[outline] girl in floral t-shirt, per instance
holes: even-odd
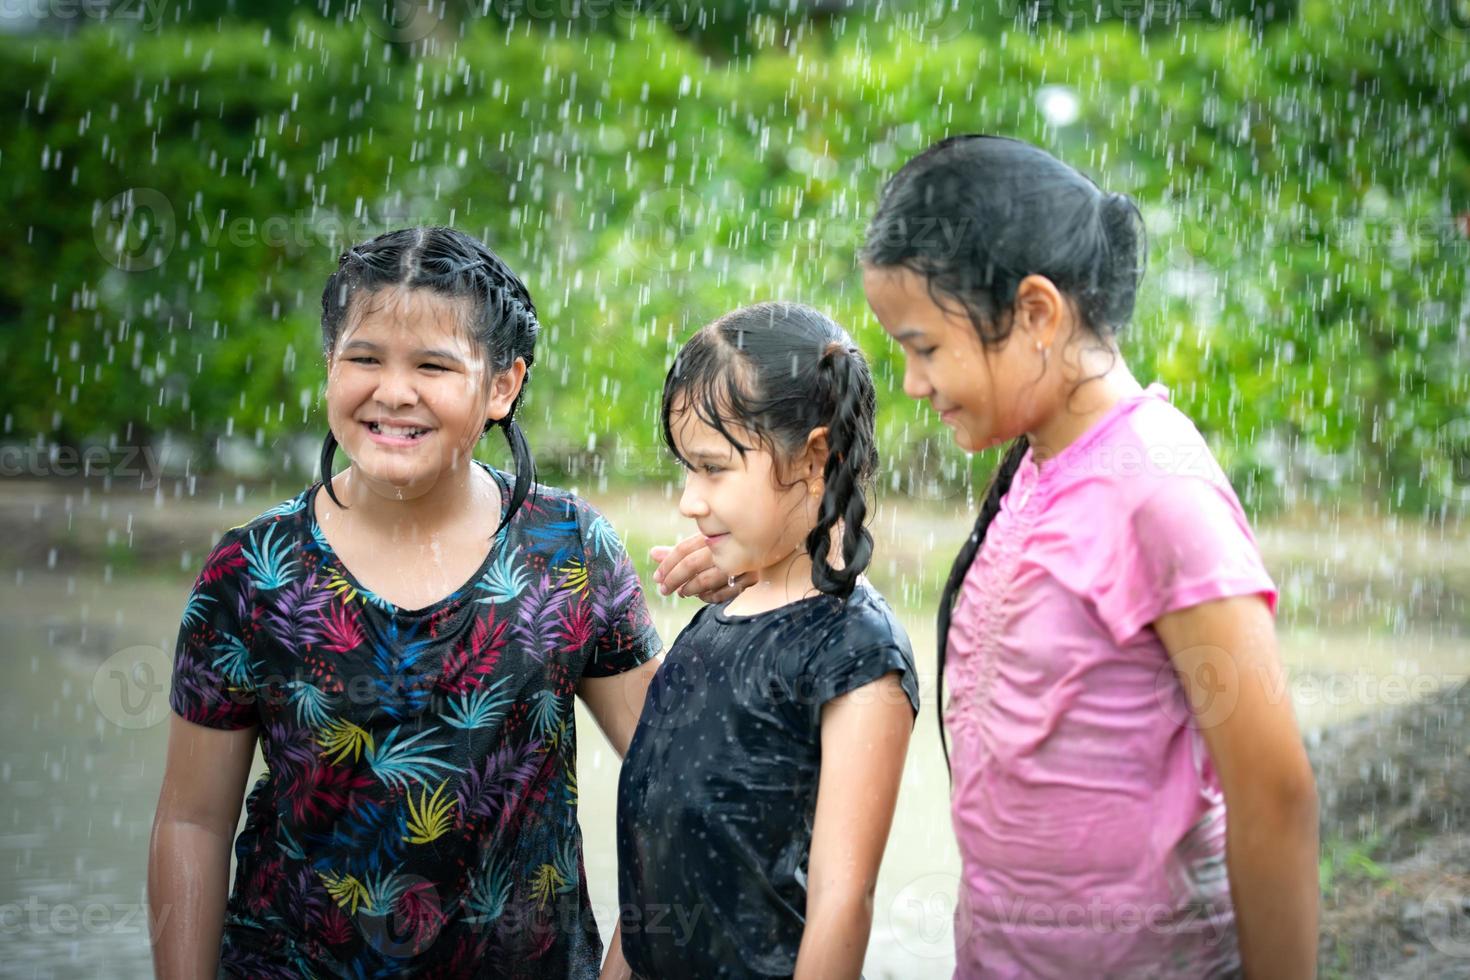
[[[346,252],[322,295],[330,431],[324,447],[321,482],[223,536],[206,560],[183,615],[173,674],[168,758],[150,853],[149,891],[156,922],[155,959],[160,977],[594,977],[603,948],[589,908],[578,822],[573,695],[581,696],[620,754],[627,748],[660,647],[635,571],[617,535],[601,515],[570,493],[535,485],[530,451],[513,417],[531,367],[539,322],[524,284],[484,244],[449,228],[418,228],[389,233]],[[504,429],[517,463],[513,477],[471,460],[474,443],[496,425]],[[233,886],[228,886],[229,850],[257,737],[268,769],[249,794]],[[711,563],[686,543],[663,586],[676,589]],[[330,463],[339,443],[353,464],[333,478]]]

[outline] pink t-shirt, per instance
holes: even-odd
[[[1225,861],[1225,809],[1219,783],[1164,646],[1150,624],[1163,614],[1223,597],[1261,594],[1275,612],[1276,592],[1237,498],[1194,424],[1169,403],[1166,388],[1156,384],[1117,405],[1078,440],[1038,468],[1028,452],[959,591],[948,637],[946,722],[953,741],[952,816],[963,859],[963,884],[956,919],[957,977],[1216,977],[1240,969]]]

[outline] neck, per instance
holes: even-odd
[[[325,494],[320,498],[328,508],[357,524],[386,531],[395,540],[418,540],[436,537],[470,517],[477,520],[490,503],[490,513],[499,514],[499,487],[489,475],[479,473],[480,467],[467,458],[465,464],[446,471],[426,489],[404,491],[402,497],[392,486],[371,484],[361,476],[354,465],[332,479],[336,494],[349,509],[340,512]]]
[[[812,563],[803,541],[799,547],[786,557],[775,563],[757,571],[755,581],[730,603],[730,611],[736,614],[747,615],[779,608],[812,594],[815,589],[812,579]]]
[[[1119,402],[1144,390],[1116,350],[1093,350],[1084,352],[1079,364],[1085,369],[1064,381],[1060,409],[1026,434],[1033,448],[1033,459],[1040,465],[1059,454],[1088,431]],[[1101,367],[1103,363],[1107,365],[1105,369],[1088,371],[1088,365]]]

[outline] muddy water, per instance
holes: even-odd
[[[167,664],[188,587],[188,578],[135,577],[86,567],[67,574],[30,561],[3,569],[5,588],[0,593],[0,658],[6,678],[0,692],[0,926],[4,949],[0,977],[136,977],[149,974],[144,892],[147,845],[164,756]],[[947,814],[947,785],[934,722],[932,613],[915,600],[920,592],[892,580],[887,590],[913,638],[923,682],[924,704],[905,772],[902,794],[880,879],[867,977],[948,977],[953,966],[951,924],[958,860]],[[1283,657],[1292,676],[1288,691],[1305,730],[1410,699],[1470,671],[1470,643],[1440,639],[1434,632],[1312,631],[1290,627],[1282,632]],[[579,773],[588,880],[599,923],[609,933],[616,906],[613,819],[617,761],[589,718],[579,712],[581,753]],[[689,601],[657,600],[653,603],[662,634],[669,643],[692,611]],[[622,528],[639,526],[632,508],[609,504],[606,511]],[[678,526],[662,519],[641,531],[657,539]],[[130,679],[113,673],[120,665],[131,665]],[[874,569],[881,588],[888,568]]]

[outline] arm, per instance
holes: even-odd
[[[649,685],[663,660],[661,653],[633,669],[608,677],[583,677],[577,686],[577,692],[614,750],[621,759],[625,755],[639,721]]]
[[[830,701],[822,708],[821,725],[822,762],[808,874],[806,922],[795,969],[795,980],[826,980],[859,977],[871,929],[875,885],[894,811],[914,714],[894,672],[879,679]]]
[[[257,727],[225,730],[196,725],[172,713],[162,787],[153,826],[148,859],[148,892],[155,975],[161,980],[212,977],[217,973],[229,883],[230,851],[254,751]]]
[[[610,677],[596,678],[583,678],[578,687],[578,693],[615,751],[620,758],[624,756],[635,732],[649,685],[663,659],[660,655],[631,670]],[[621,951],[621,925],[619,921],[609,944],[600,980],[629,980],[632,974]]]
[[[1260,597],[1246,596],[1209,602],[1160,617],[1153,625],[1169,652],[1221,780],[1227,808],[1227,863],[1244,970],[1247,977],[1313,977],[1318,950],[1318,806],[1314,780],[1292,710],[1278,653],[1271,613]]]

